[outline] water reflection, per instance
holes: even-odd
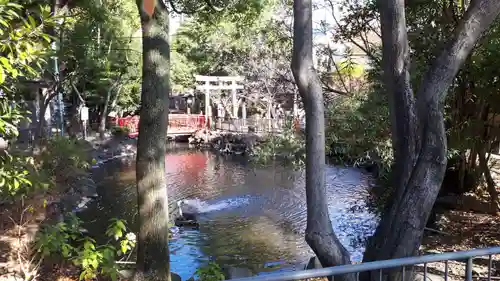
[[[313,254],[302,238],[306,225],[306,205],[304,185],[304,174],[284,167],[278,163],[274,166],[266,168],[256,168],[247,164],[244,158],[236,157],[223,157],[206,152],[181,150],[169,152],[166,162],[169,200],[169,205],[173,209],[177,200],[196,197],[207,202],[211,210],[200,217],[200,231],[181,231],[179,237],[171,242],[172,262],[172,270],[180,274],[183,279],[189,278],[199,265],[210,259],[215,259],[222,265],[231,265],[249,268],[256,273],[266,271],[270,263],[278,264],[288,269],[306,260]],[[327,166],[327,194],[332,222],[339,238],[351,253],[353,261],[360,261],[363,250],[362,240],[373,231],[377,218],[367,210],[365,202],[368,195],[369,177],[358,170]],[[100,179],[100,192],[101,197],[85,215],[89,218],[100,217],[89,227],[102,230],[109,218],[120,217],[128,219],[134,228],[136,206],[135,169],[133,161],[128,164],[108,164],[102,169],[96,170],[96,177]]]

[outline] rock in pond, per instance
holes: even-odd
[[[250,269],[246,268],[241,268],[228,266],[228,267],[223,268],[223,272],[226,280],[235,279],[240,278],[251,277],[254,275]]]
[[[420,272],[414,274],[414,278],[413,281],[443,281],[447,280],[443,277],[442,276],[430,273],[426,273],[425,278],[424,279],[424,274]],[[450,280],[449,278],[448,280]],[[453,280],[452,278],[451,280]]]
[[[129,279],[133,278],[134,274],[135,274],[135,270],[131,269],[125,269],[123,270],[119,270],[118,273],[119,276],[124,279]],[[181,281],[181,276],[173,272],[171,272],[171,281]]]

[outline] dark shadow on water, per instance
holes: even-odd
[[[181,231],[180,235],[170,242],[172,271],[179,273],[184,280],[190,277],[199,266],[209,260],[215,260],[222,266],[246,267],[257,273],[275,270],[281,267],[287,270],[292,269],[301,263],[305,263],[312,253],[303,238],[306,224],[306,207],[303,172],[295,171],[278,163],[265,168],[261,168],[249,165],[244,157],[221,156],[202,151],[188,151],[184,149],[173,149],[167,155],[166,163],[169,203],[171,210],[180,199],[197,197],[207,203],[208,212],[200,217],[200,231]],[[328,166],[326,172],[328,186],[327,193],[332,223],[342,242],[352,254],[352,260],[357,261],[361,260],[365,238],[373,232],[377,222],[376,216],[366,208],[366,201],[371,178],[366,174],[358,170]],[[95,172],[95,176],[99,181],[99,198],[82,216],[88,223],[87,228],[92,232],[103,234],[109,220],[114,217],[124,218],[135,229],[136,198],[134,161],[128,164],[110,163]]]

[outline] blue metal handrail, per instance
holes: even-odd
[[[355,273],[392,268],[437,262],[446,262],[452,260],[467,260],[467,267],[465,280],[469,281],[472,280],[472,258],[482,256],[489,256],[489,271],[487,280],[491,280],[491,255],[500,254],[500,247],[490,247],[492,248],[477,249],[466,251],[453,252],[412,257],[387,260],[337,266],[318,269],[298,271],[284,272],[277,273],[261,276],[250,277],[246,278],[232,279],[234,281],[288,281],[322,277],[334,276],[351,273]]]

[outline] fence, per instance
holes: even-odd
[[[213,124],[210,123],[210,118],[206,123],[204,115],[176,114],[170,114],[168,121],[168,134],[192,133],[196,130],[208,127],[212,129],[220,130],[230,132],[244,133],[248,132],[263,133],[277,133],[282,132],[285,127],[291,125],[287,123],[288,120],[284,118],[276,119],[270,119],[264,118],[260,119],[220,118],[215,118]],[[117,126],[128,128],[130,136],[136,136],[138,133],[139,116],[130,116],[123,118],[118,118],[113,121]]]
[[[423,272],[419,273],[423,276],[423,281],[432,280],[461,280],[470,281],[474,280],[473,278],[490,281],[495,280],[500,280],[499,276],[498,267],[493,268],[493,255],[500,255],[500,247],[490,247],[492,248],[477,249],[466,251],[454,252],[413,257],[397,259],[369,262],[359,264],[345,265],[318,269],[298,271],[284,272],[260,276],[235,279],[231,279],[234,281],[282,281],[303,280],[312,278],[333,277],[348,274],[355,274],[356,280],[360,279],[360,273],[371,271],[375,271],[379,281],[383,281],[385,278],[384,270],[398,271],[400,278],[396,280],[413,280],[407,273],[407,268],[417,265],[423,264]],[[465,261],[465,276],[455,279],[450,278],[448,261]],[[488,257],[487,262],[487,271],[486,276],[477,276],[473,277],[474,258],[482,257],[483,256]],[[437,262],[444,263],[444,279],[430,279],[428,271],[428,264]],[[495,268],[496,273],[492,272]]]
[[[231,132],[244,133],[248,132],[263,133],[278,133],[282,132],[285,127],[293,125],[288,119],[282,118],[277,119],[261,118],[258,119],[254,118],[249,119],[231,118],[216,118],[214,124],[215,129]]]
[[[237,118],[231,119],[215,118],[212,125],[209,119],[205,121],[205,115],[189,114],[169,114],[168,123],[168,134],[190,134],[195,132],[196,130],[208,127],[229,132],[242,133],[250,132],[261,133],[278,133],[282,132],[284,128],[289,126],[300,127],[297,120],[297,122],[290,123],[291,120],[283,118],[277,119],[260,118],[242,119]],[[136,137],[138,134],[139,120],[139,116],[135,115],[121,118],[109,118],[107,125],[108,130],[111,126],[127,127],[130,137]],[[36,132],[36,128],[27,128],[25,129],[20,129],[20,142],[30,144],[32,143]],[[96,131],[100,123],[86,124],[87,132]],[[80,127],[80,131],[83,131],[83,127]],[[58,134],[55,130],[52,134]],[[83,133],[79,132],[78,135]]]

